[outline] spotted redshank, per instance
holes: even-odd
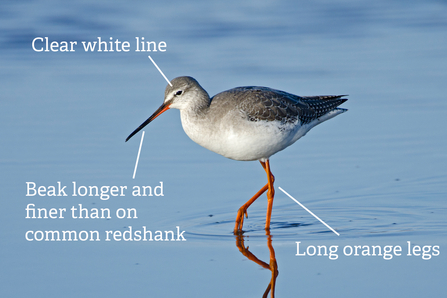
[[[268,200],[265,230],[269,230],[274,196],[274,177],[270,171],[269,157],[291,145],[308,132],[313,127],[348,110],[337,107],[347,100],[342,96],[299,96],[266,87],[239,87],[222,92],[210,98],[208,94],[194,78],[185,76],[174,78],[166,88],[164,102],[151,116],[127,137],[126,142],[138,132],[157,117],[170,108],[179,109],[183,128],[187,135],[196,143],[214,152],[231,159],[243,161],[259,160],[267,175],[267,184],[262,188],[238,210],[235,224],[234,233],[241,233],[245,214],[247,218],[247,209],[256,199],[266,191]]]

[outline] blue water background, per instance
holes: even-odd
[[[439,297],[446,292],[447,202],[447,1],[355,1],[222,1],[168,2],[110,1],[7,1],[0,3],[0,104],[1,224],[0,293],[2,297],[204,297],[261,297],[272,275],[239,253],[232,231],[237,209],[267,182],[260,163],[230,161],[193,143],[183,132],[177,110],[168,111],[147,127],[136,178],[132,179],[140,134],[125,144],[124,139],[162,103],[166,82],[142,51],[85,53],[79,42],[113,38],[134,43],[136,37],[167,43],[167,51],[150,53],[169,79],[185,74],[195,77],[211,95],[236,86],[261,85],[301,95],[350,94],[344,106],[349,111],[317,127],[292,146],[270,158],[277,185],[283,188],[340,233],[338,237],[276,188],[271,233],[279,270],[276,288],[276,297]],[[27,230],[126,230],[129,226],[157,230],[185,230],[186,242],[80,242],[28,242],[24,235]],[[386,261],[381,257],[295,257],[297,240],[304,245],[401,245],[440,246],[441,254],[428,260],[404,255]],[[135,197],[129,195],[102,200],[97,197],[26,197],[26,185],[30,181],[46,186],[61,184],[96,185],[157,186],[162,180],[165,196]],[[68,208],[81,204],[88,208],[137,208],[139,219],[26,219],[25,206],[30,203],[47,208]],[[266,204],[265,195],[250,207],[244,242],[259,259],[270,262],[264,227]],[[78,41],[78,47],[71,53],[32,51],[31,42],[36,36],[58,41]]]

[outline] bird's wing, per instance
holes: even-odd
[[[334,110],[346,110],[344,109],[336,108],[347,100],[347,98],[341,98],[347,95],[327,95],[325,96],[305,96],[301,97],[301,101],[307,104],[309,108],[313,111],[313,114],[308,117],[302,120],[306,123],[308,123],[315,119],[320,117]]]
[[[341,104],[347,100],[342,96],[298,96],[285,92],[265,87],[239,87],[224,92],[233,94],[239,108],[247,117],[251,121],[270,121],[293,122],[299,119],[302,124],[308,123],[335,109]]]

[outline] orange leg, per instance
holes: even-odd
[[[262,188],[248,201],[244,205],[239,208],[235,224],[234,233],[236,234],[241,233],[244,219],[244,215],[248,218],[247,210],[252,203],[267,190],[268,204],[267,212],[265,229],[268,230],[270,229],[270,224],[273,202],[274,194],[274,190],[273,186],[274,178],[270,170],[269,159],[265,162],[261,161],[260,162],[267,174],[268,178],[268,183]]]
[[[267,194],[268,202],[266,219],[265,228],[266,231],[270,230],[270,226],[271,216],[272,212],[274,195],[275,193],[273,184],[275,179],[273,175],[270,170],[269,160],[267,160],[264,168],[267,174],[268,178],[268,189]]]

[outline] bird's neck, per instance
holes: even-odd
[[[189,107],[181,112],[183,112],[191,116],[200,117],[207,113],[208,110],[210,106],[211,101],[209,96],[207,92],[203,89],[202,88],[197,90],[196,91],[194,95],[194,100],[191,101]]]

